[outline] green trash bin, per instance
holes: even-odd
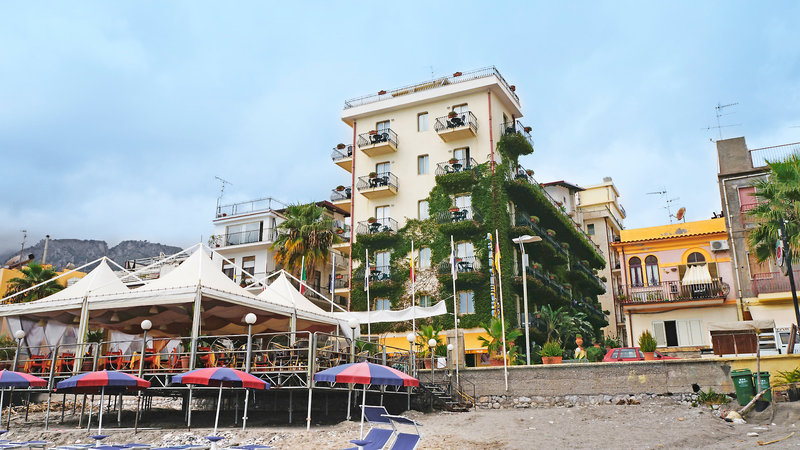
[[[761,379],[761,383],[759,388],[755,392],[757,393],[764,389],[768,389],[770,386],[769,378],[771,377],[769,372],[760,372]],[[767,391],[760,399],[767,402],[771,402],[771,391]],[[752,374],[753,385],[757,384],[757,377],[758,373]]]
[[[735,389],[738,403],[742,406],[744,406],[751,401],[754,396],[754,387],[753,378],[749,369],[739,369],[731,371],[731,376]]]

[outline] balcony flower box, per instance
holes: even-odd
[[[373,179],[376,178],[377,178],[377,172],[370,172],[368,175],[368,177]]]
[[[463,75],[462,72],[458,71],[458,72],[453,73],[453,77],[458,77]]]
[[[377,130],[371,130],[367,133],[370,135],[377,135]]]
[[[448,118],[452,119],[458,116],[458,113],[454,111],[450,111],[448,114]]]
[[[458,163],[458,159],[456,158],[452,158],[448,160],[448,163],[451,165]]]
[[[371,217],[367,219],[367,222],[370,223],[375,223],[377,222],[377,218],[373,217]]]
[[[449,207],[449,212],[454,213],[459,212],[460,210],[460,208],[456,207],[451,207],[450,209]]]
[[[546,234],[550,237],[554,237],[556,235],[555,231],[551,229],[547,229],[546,232]]]
[[[532,127],[528,126],[526,126],[525,125],[524,130],[526,133],[530,133],[532,131]]]
[[[341,144],[338,144],[336,148],[340,150],[347,148],[345,147],[347,146],[343,143],[339,143]]]
[[[537,216],[531,216],[530,218],[530,222],[534,224],[538,224],[540,222],[540,218]]]
[[[340,185],[336,187],[336,191],[343,191],[345,190],[345,186],[341,185]]]
[[[382,90],[378,92],[378,95],[384,95],[388,92],[386,90]]]

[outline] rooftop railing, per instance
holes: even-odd
[[[278,209],[283,209],[287,207],[287,205],[271,197],[270,197],[260,199],[225,205],[221,205],[217,207],[216,218],[233,216],[257,212],[268,211]]]
[[[359,134],[357,140],[357,146],[360,148],[385,143],[390,143],[397,147],[398,141],[397,133],[390,129],[384,129],[382,130],[373,130],[367,133]]]
[[[375,234],[384,232],[393,233],[398,231],[398,224],[396,220],[389,218],[380,218],[373,221],[366,221],[358,222],[356,230],[356,234]]]
[[[679,281],[664,281],[656,283],[651,283],[639,285],[627,285],[625,289],[627,293],[627,297],[620,298],[620,303],[627,304],[658,303],[697,300],[720,299],[726,298],[730,287],[719,278],[713,278],[710,283],[701,283],[688,285],[684,285]]]
[[[353,145],[345,145],[345,148],[334,147],[331,154],[331,157],[334,162],[344,159],[352,157],[353,153]]]
[[[388,171],[383,173],[378,173],[375,177],[365,176],[359,177],[356,187],[359,191],[362,191],[375,188],[386,187],[394,188],[396,190],[398,186],[398,181],[397,176]]]
[[[414,84],[390,90],[355,98],[345,101],[344,109],[347,109],[389,99],[400,96],[445,86],[493,76],[497,77],[500,81],[508,90],[518,103],[520,99],[515,92],[515,88],[510,85],[506,81],[495,67],[492,66],[464,73],[456,72],[451,76],[441,77],[428,81]]]
[[[800,142],[793,143],[774,146],[766,147],[748,150],[750,155],[752,165],[754,168],[767,166],[767,161],[780,161],[792,155],[800,155]]]
[[[446,116],[436,118],[434,126],[436,132],[443,132],[468,127],[477,132],[478,126],[477,119],[471,111],[467,111],[462,113],[451,113]]]
[[[455,173],[459,173],[471,170],[478,165],[477,161],[473,158],[467,159],[455,159],[445,162],[437,163],[437,168],[435,174],[437,176]]]
[[[262,230],[255,230],[222,234],[224,235],[215,236],[209,241],[217,247],[223,247],[262,242],[272,242],[277,238],[278,230],[271,228],[266,228]]]

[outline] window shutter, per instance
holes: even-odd
[[[676,324],[678,339],[678,346],[688,346],[692,345],[692,341],[689,328],[689,320],[676,320]]]
[[[689,330],[691,335],[692,343],[691,345],[700,346],[704,345],[704,341],[702,333],[702,328],[701,323],[703,322],[699,319],[693,319],[688,321],[689,323]]]
[[[657,346],[662,347],[667,347],[664,321],[652,321],[653,332],[654,336],[657,342]]]

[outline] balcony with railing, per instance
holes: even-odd
[[[480,269],[480,260],[474,255],[472,256],[457,256],[455,259],[456,273],[465,273],[478,272]],[[439,274],[447,274],[451,273],[451,264],[449,258],[439,263],[438,270]]]
[[[334,293],[337,294],[345,293],[349,291],[349,276],[342,274],[338,274],[334,276]]]
[[[566,287],[556,280],[555,276],[545,271],[539,264],[534,262],[529,259],[528,264],[525,268],[526,274],[527,276],[538,280],[545,286],[550,288],[559,294],[567,298],[571,297],[570,290]],[[520,277],[522,276],[522,262],[520,261],[514,266],[515,276]]]
[[[333,148],[331,155],[332,161],[340,167],[350,172],[352,171],[352,166],[353,146],[351,145],[340,144]]]
[[[471,220],[480,222],[482,219],[479,213],[470,207],[466,208],[453,207],[446,211],[441,211],[437,213],[436,218],[439,224],[457,223]]]
[[[756,295],[760,294],[789,293],[791,290],[789,278],[781,272],[767,272],[754,274],[752,278],[752,286]],[[800,270],[794,270],[793,273],[795,281],[799,287],[800,285]],[[792,264],[796,264],[794,260]]]
[[[521,211],[516,211],[515,226],[527,227],[531,228],[540,237],[557,251],[567,256],[567,252],[554,237],[549,234],[547,230],[543,229],[539,224],[537,220],[526,213]]]
[[[332,190],[331,193],[330,199],[333,204],[349,213],[350,213],[351,200],[352,196],[352,188],[348,186],[339,186]]]
[[[446,162],[437,163],[437,168],[435,172],[436,177],[449,174],[466,172],[471,170],[478,165],[477,161],[473,158],[465,159],[458,159],[454,158]]]
[[[210,245],[212,245],[218,248],[249,244],[264,243],[269,243],[274,242],[277,237],[278,233],[277,229],[266,228],[262,230],[256,230],[237,232],[211,236],[209,240]]]
[[[367,176],[359,177],[355,188],[364,196],[371,199],[392,196],[397,194],[398,184],[397,176],[388,171],[384,173],[373,173]]]
[[[439,117],[435,121],[434,128],[441,139],[445,142],[468,138],[476,136],[478,128],[478,124],[477,119],[471,111],[467,111],[461,113],[451,112],[446,116]]]
[[[216,212],[216,218],[228,218],[241,215],[262,212],[266,212],[277,209],[283,209],[287,207],[287,205],[271,197],[254,200],[225,205],[218,205]]]
[[[360,134],[357,139],[357,146],[362,152],[368,156],[377,156],[396,152],[398,148],[398,139],[397,134],[392,130],[388,128],[380,130],[372,130],[367,133]]]
[[[701,300],[724,300],[727,296],[730,288],[728,284],[723,282],[721,278],[713,278],[710,283],[703,283],[684,285],[679,281],[666,281],[637,285],[627,285],[624,290],[625,294],[618,296],[620,303],[627,305],[692,301]]]
[[[572,270],[576,270],[585,274],[591,281],[604,290],[606,289],[605,284],[595,273],[584,264],[576,262],[572,264]]]
[[[349,246],[349,241],[351,234],[351,227],[345,223],[338,221],[334,221],[334,233],[344,242],[348,242]]]
[[[356,235],[367,235],[381,233],[385,232],[390,233],[394,233],[399,230],[397,221],[391,218],[379,218],[377,219],[358,222],[356,230]]]
[[[372,284],[372,282],[377,282],[386,281],[390,280],[390,265],[382,265],[380,266],[371,266],[369,269],[369,280]]]
[[[533,140],[531,134],[532,128],[528,126],[524,126],[519,120],[514,121],[504,122],[501,126],[501,136],[504,136],[514,134],[519,134],[525,138],[533,146]]]

